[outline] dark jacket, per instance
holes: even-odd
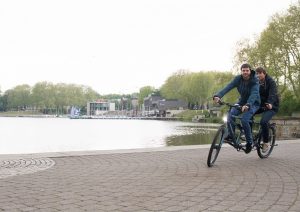
[[[243,106],[244,105],[249,105],[250,107],[254,105],[259,106],[261,101],[260,100],[259,89],[259,85],[258,80],[256,76],[255,71],[251,70],[251,75],[249,80],[247,81],[243,79],[242,75],[239,75],[234,78],[227,86],[213,96],[217,96],[221,98],[227,93],[234,88],[237,88],[238,92],[239,92],[240,96],[238,103],[239,104]]]
[[[278,112],[279,106],[279,98],[277,90],[277,86],[274,80],[268,75],[266,75],[265,78],[265,82],[260,84],[260,91],[259,89],[261,100],[261,107],[265,106],[266,103],[272,104],[272,110]]]

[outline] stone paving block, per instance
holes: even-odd
[[[9,212],[21,212],[21,210],[19,209],[13,209],[9,210]],[[2,211],[6,211],[8,210],[4,210]]]
[[[11,160],[10,173],[18,173],[10,176],[0,171],[6,178],[0,176],[0,211],[31,211],[140,211],[231,211],[300,211],[300,195],[300,143],[282,144],[276,148],[269,158],[262,160],[254,153],[248,154],[238,153],[231,148],[222,148],[220,155],[214,167],[210,168],[206,167],[207,148],[202,148],[168,151],[131,153],[102,154],[59,157],[37,159]],[[2,167],[10,163],[8,158]],[[33,170],[35,166],[41,166],[41,168]]]
[[[64,209],[61,211],[66,212],[82,212],[83,210],[79,208],[75,207],[71,207],[71,208]]]
[[[256,204],[250,207],[249,210],[260,211],[265,211],[273,205],[267,204],[263,204],[259,203],[261,204]]]
[[[35,207],[24,207],[24,209],[23,207],[21,211],[24,212],[30,212],[39,210]]]
[[[288,210],[290,206],[282,205],[278,205],[277,204],[273,205],[270,209],[270,211],[282,211],[280,212],[284,211],[288,211]]]
[[[185,210],[185,211],[190,212],[195,212],[198,211],[196,212],[203,211],[207,211],[209,207],[210,206],[204,205],[196,205],[191,207],[190,207]]]
[[[227,208],[229,208],[223,205],[215,205],[213,206],[208,208],[209,211],[226,211]]]
[[[298,211],[299,212],[300,210],[300,203],[297,202],[288,209],[291,211]]]
[[[236,205],[227,209],[229,210],[227,211],[235,211],[237,212],[240,211],[238,212],[245,211],[250,207],[240,205]]]
[[[148,211],[150,210],[145,210],[145,208],[143,207],[138,206],[134,205],[130,205],[132,206],[125,207],[121,207],[120,211],[126,211],[130,212],[135,211]]]
[[[165,207],[164,211],[169,212],[177,212],[184,211],[187,209],[185,207],[179,206],[171,206],[166,208]]]

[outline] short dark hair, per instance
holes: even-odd
[[[256,68],[255,72],[256,70],[256,73],[264,73],[266,76],[266,71],[263,67],[260,67]]]
[[[248,64],[246,63],[242,65],[240,69],[242,70],[244,68],[249,68],[251,71],[251,66]]]

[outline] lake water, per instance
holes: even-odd
[[[210,143],[215,131],[217,125],[171,121],[139,120],[78,119],[58,118],[48,118],[0,117],[0,124],[1,128],[0,139],[0,154],[11,154],[30,153],[53,152],[96,150],[132,149],[139,148],[147,148],[178,145],[188,145]]]

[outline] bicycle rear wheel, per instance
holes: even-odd
[[[258,141],[258,145],[257,152],[259,157],[263,159],[268,157],[271,153],[273,150],[275,144],[276,136],[276,132],[275,127],[274,125],[270,125],[269,128],[269,146],[268,148],[264,153],[263,148],[263,141],[262,136],[261,134]]]
[[[207,160],[207,163],[208,167],[212,167],[214,164],[217,158],[219,153],[224,139],[225,131],[225,125],[222,125],[218,130],[214,138],[210,148]]]

